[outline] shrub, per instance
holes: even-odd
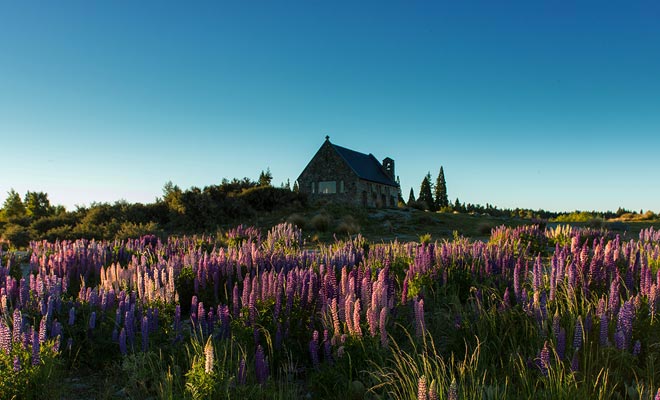
[[[115,239],[122,240],[133,238],[138,238],[150,234],[154,234],[158,233],[158,226],[154,221],[147,223],[140,223],[126,222],[122,224],[119,230],[115,235]]]
[[[22,248],[27,246],[29,244],[31,235],[29,229],[25,227],[19,225],[13,224],[8,224],[3,232],[2,237],[10,242],[11,246],[18,248]]]
[[[330,217],[326,214],[317,214],[312,218],[311,223],[314,228],[315,229],[320,232],[325,232],[329,229],[330,223]]]
[[[493,228],[493,226],[489,223],[485,222],[481,222],[477,227],[477,229],[478,233],[485,236],[489,236]]]
[[[295,214],[291,214],[287,219],[286,222],[290,223],[296,226],[300,229],[305,229],[307,222],[306,218],[302,215],[297,213],[293,213]]]
[[[357,221],[354,217],[350,215],[345,215],[341,220],[337,226],[335,230],[336,233],[352,235],[352,234],[356,234],[360,232],[360,227]]]

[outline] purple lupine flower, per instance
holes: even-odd
[[[326,328],[324,331],[324,338],[323,342],[324,352],[324,358],[327,363],[331,363],[332,361],[331,342],[329,334],[329,332]]]
[[[388,337],[386,327],[388,312],[387,308],[383,307],[380,312],[379,319],[379,324],[380,338],[381,344],[384,348],[388,346]]]
[[[214,350],[211,339],[209,338],[206,343],[204,351],[205,359],[205,373],[210,374],[211,374],[213,370],[214,358]]]
[[[579,363],[578,354],[579,353],[575,352],[572,359],[571,364],[571,371],[573,372],[577,372],[579,369]]]
[[[148,350],[149,330],[149,323],[148,318],[145,314],[142,319],[141,326],[142,349],[143,352],[146,352]]]
[[[13,367],[13,371],[15,372],[19,372],[21,369],[21,364],[18,355],[16,355],[14,356]]]
[[[241,358],[238,369],[237,374],[237,383],[240,385],[245,385],[246,383],[247,377],[246,362],[245,358]]]
[[[450,400],[458,400],[458,390],[457,383],[454,377],[453,379],[452,377],[452,381],[448,390],[447,399]]]
[[[47,337],[47,318],[43,317],[40,322],[40,326],[39,330],[38,339],[40,343],[44,343],[46,341]]]
[[[32,365],[35,366],[39,365],[41,361],[40,358],[40,347],[39,334],[37,330],[32,330]]]
[[[553,317],[552,330],[553,333],[557,339],[558,339],[561,326],[560,325],[560,317],[558,309],[557,309]]]
[[[425,331],[424,310],[423,305],[424,307],[424,299],[415,300],[413,304],[414,305],[415,323],[416,332],[417,336],[423,336]]]
[[[649,315],[650,314],[652,319],[653,319],[657,311],[658,297],[659,299],[658,291],[659,293],[658,286],[654,283],[651,287],[648,298]]]
[[[0,349],[9,355],[12,346],[11,341],[12,341],[11,337],[11,333],[9,328],[2,319],[0,322]]]
[[[602,313],[600,317],[600,345],[604,347],[610,346],[609,345],[609,330],[608,323],[609,325],[608,319],[606,313]]]
[[[236,282],[234,285],[232,293],[232,305],[233,317],[237,319],[240,313],[240,307],[239,300],[240,302],[239,290]]]
[[[639,355],[641,352],[641,344],[640,340],[636,340],[633,347],[633,356],[639,356]]]
[[[94,330],[96,326],[96,312],[92,312],[89,319],[89,328],[90,330]]]
[[[360,301],[361,300],[357,299],[354,304],[354,308],[352,321],[353,325],[353,332],[356,336],[361,337],[362,333],[360,321],[360,316],[361,308]]]
[[[617,343],[618,348],[623,350],[628,348],[631,341],[633,328],[634,308],[633,302],[629,300],[623,304],[619,311],[617,322],[616,330],[621,333],[621,338]]]
[[[560,360],[564,360],[563,359],[565,355],[566,345],[566,332],[565,330],[562,326],[559,331],[559,333],[557,337],[557,354]]]
[[[583,328],[582,323],[581,316],[578,316],[578,317],[575,324],[574,334],[573,347],[576,351],[580,349],[582,345],[583,341]]]
[[[426,378],[425,376],[421,376],[418,381],[418,389],[417,400],[427,400],[427,383]]]
[[[178,303],[175,307],[174,317],[173,326],[174,331],[178,337],[181,330],[181,308],[179,304]]]
[[[541,370],[542,374],[546,377],[548,376],[548,372],[550,364],[550,358],[548,346],[548,342],[546,341],[540,353],[539,358],[539,367]]]
[[[654,400],[660,400],[660,388],[658,388],[658,390],[655,396]]]
[[[22,316],[20,311],[17,307],[13,312],[13,326],[12,339],[14,343],[20,343],[21,339],[22,329]]]
[[[408,279],[408,274],[405,275],[402,288],[401,300],[401,304],[404,305],[406,304],[408,295],[408,288],[409,284]]]
[[[511,305],[510,296],[510,292],[508,286],[505,290],[503,297],[501,309],[501,311],[505,311],[509,309],[510,309]]]
[[[309,349],[313,365],[316,369],[319,365],[319,356],[318,352],[319,342],[318,344],[319,338],[319,334],[317,330],[314,330],[312,339],[311,340],[309,344]]]
[[[265,356],[264,351],[261,345],[258,344],[255,357],[255,371],[257,382],[262,385],[265,384],[268,378],[269,374],[267,361]]]
[[[123,356],[127,354],[127,341],[126,332],[125,328],[121,328],[121,330],[119,336],[119,342],[120,352]]]

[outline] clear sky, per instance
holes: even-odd
[[[9,190],[48,192],[51,202],[71,208],[97,201],[151,202],[162,193],[162,186],[169,180],[183,188],[216,184],[223,178],[256,177],[269,166],[277,185],[289,179],[293,182],[329,134],[332,142],[358,151],[395,159],[405,199],[412,186],[418,195],[420,181],[429,170],[434,179],[443,165],[450,199],[497,206],[555,210],[660,209],[660,4],[656,1],[332,1],[233,1],[229,2],[85,1],[5,1],[0,3],[0,202]]]

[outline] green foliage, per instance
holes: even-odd
[[[24,202],[27,215],[31,217],[36,219],[50,216],[54,213],[55,209],[50,203],[49,199],[47,194],[43,192],[32,192],[28,191],[25,196],[25,200]]]
[[[330,218],[327,214],[321,213],[314,216],[311,221],[311,225],[315,228],[314,229],[320,232],[325,232],[329,229],[330,223]]]
[[[30,229],[19,225],[13,224],[7,224],[4,231],[2,234],[2,237],[10,242],[11,246],[15,248],[23,248],[27,247],[30,241],[31,235]]]
[[[54,347],[56,339],[53,339],[41,344],[39,353],[40,359],[39,365],[33,365],[31,349],[26,349],[21,346],[13,346],[12,351],[8,354],[0,349],[0,399],[30,399],[59,398],[60,382],[62,372],[60,359]],[[18,360],[19,369],[15,371],[15,360]]]
[[[26,210],[25,206],[22,201],[20,195],[12,188],[8,193],[2,208],[3,216],[6,219],[17,218],[22,217],[26,215]]]
[[[426,205],[426,209],[432,211],[436,211],[436,204],[432,194],[430,172],[424,178],[421,184],[420,188],[420,192],[419,196],[418,201]]]
[[[436,209],[441,209],[449,206],[449,201],[448,199],[446,182],[444,174],[443,167],[441,166],[438,176],[436,180],[435,189],[435,205]]]
[[[120,228],[115,235],[115,239],[122,240],[133,238],[138,238],[150,234],[158,234],[159,232],[158,226],[154,221],[147,223],[142,223],[126,222],[122,223]]]

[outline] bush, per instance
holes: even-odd
[[[334,232],[341,234],[346,234],[350,235],[360,233],[360,227],[357,221],[354,217],[350,215],[345,215],[341,220],[337,226]]]
[[[115,239],[122,240],[133,238],[138,238],[150,234],[157,234],[159,230],[157,225],[154,221],[147,223],[138,223],[128,222],[121,224],[119,231],[115,234]]]
[[[294,225],[300,229],[305,229],[307,222],[306,218],[302,215],[297,213],[293,213],[295,214],[291,214],[287,219],[286,222],[290,223]]]
[[[491,232],[493,228],[492,224],[486,222],[482,222],[478,224],[477,229],[478,233],[485,236],[490,236]]]
[[[330,223],[330,217],[326,214],[317,214],[312,218],[311,223],[314,228],[315,229],[320,232],[325,232],[329,229]]]
[[[24,226],[13,224],[8,224],[3,232],[2,237],[10,242],[11,246],[18,248],[23,248],[28,246],[30,241],[31,235],[30,230]]]

